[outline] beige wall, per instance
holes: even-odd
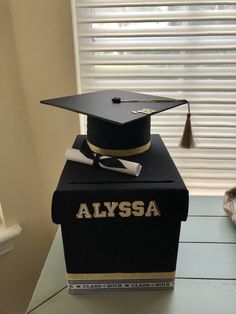
[[[55,229],[50,219],[50,211],[51,195],[56,186],[59,174],[64,163],[64,151],[72,142],[79,128],[77,115],[72,113],[45,106],[39,104],[39,100],[69,94],[76,92],[70,6],[70,1],[66,0],[0,0],[0,119],[0,143],[1,147],[0,160],[0,198],[7,225],[19,222],[23,228],[23,232],[15,243],[15,249],[9,253],[0,257],[0,314],[23,314],[31,296],[53,236]]]

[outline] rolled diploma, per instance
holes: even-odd
[[[116,168],[104,166],[103,164],[99,163],[99,166],[102,168],[117,172],[128,174],[135,176],[138,176],[142,168],[141,164],[117,158],[120,162],[122,162],[125,168]],[[65,155],[66,159],[69,160],[85,164],[92,166],[93,164],[93,160],[85,156],[77,149],[70,148],[66,150]],[[109,156],[101,156],[100,160],[104,159],[109,158]]]

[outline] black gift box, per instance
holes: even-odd
[[[159,135],[152,135],[152,144],[150,149],[145,153],[124,159],[137,162],[142,164],[142,171],[138,177],[132,176],[78,163],[71,161],[67,161],[63,171],[57,188],[53,195],[52,210],[52,218],[54,223],[61,225],[68,280],[69,292],[74,293],[92,291],[106,291],[150,289],[172,289],[174,285],[177,256],[181,221],[187,220],[188,206],[188,192],[181,177]],[[85,136],[78,136],[73,146],[79,149]]]

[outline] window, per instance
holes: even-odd
[[[6,227],[5,226],[5,221],[2,208],[1,206],[1,202],[0,204],[0,228]]]
[[[190,150],[183,149],[178,146],[186,116],[187,108],[181,106],[171,111],[152,117],[152,133],[160,133],[187,186],[192,194],[223,194],[226,189],[236,185],[236,1],[208,1],[190,0],[186,1],[176,0],[169,1],[111,0],[76,0],[72,2],[78,83],[78,92],[87,92],[115,88],[189,100],[191,104],[193,132],[198,146]]]
[[[6,226],[1,205],[1,202],[0,205],[0,256],[10,251],[14,248],[13,244],[13,240],[21,233],[22,229],[20,225],[16,224],[9,227],[6,227]]]

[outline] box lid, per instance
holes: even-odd
[[[125,157],[125,159],[142,164],[142,169],[140,175],[136,177],[121,173],[114,172],[100,168],[96,168],[86,165],[71,161],[67,161],[60,178],[56,191],[54,192],[52,204],[52,218],[55,223],[62,223],[68,221],[76,220],[76,215],[81,204],[84,204],[91,214],[92,219],[93,215],[94,204],[99,204],[99,210],[103,210],[104,203],[117,203],[116,215],[108,218],[111,219],[121,219],[119,212],[119,203],[126,202],[131,206],[131,215],[125,219],[148,219],[145,216],[139,217],[132,215],[132,204],[138,201],[144,203],[144,214],[151,201],[155,202],[160,212],[160,216],[151,218],[156,219],[167,219],[186,220],[188,211],[188,191],[176,167],[159,135],[151,135],[152,144],[151,148],[144,153],[130,157]],[[85,136],[78,136],[74,143],[73,148],[80,148]]]

